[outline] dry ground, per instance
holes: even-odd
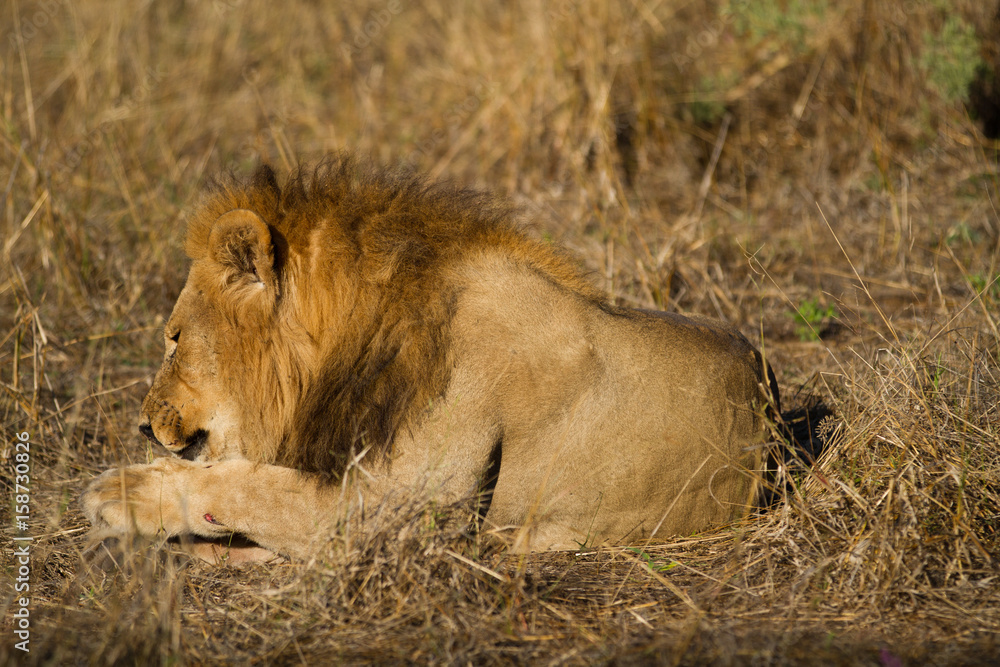
[[[779,3],[555,0],[551,3],[376,0],[365,3],[235,0],[94,3],[3,2],[0,21],[0,408],[3,503],[0,656],[19,663],[156,664],[386,662],[581,664],[981,664],[1000,659],[1000,331],[1000,225],[997,166],[998,8],[980,0],[785,0]],[[104,468],[150,455],[136,430],[138,404],[161,357],[160,328],[185,278],[183,222],[205,179],[224,168],[246,171],[262,158],[281,168],[342,148],[507,194],[522,204],[533,232],[568,245],[620,303],[720,316],[760,342],[776,369],[788,410],[820,405],[833,412],[817,428],[827,448],[815,468],[792,471],[773,508],[740,524],[658,546],[516,557],[483,548],[463,508],[387,507],[376,531],[339,536],[315,562],[239,568],[195,564],[142,545],[104,575],[80,575],[86,525],[76,500],[84,484]],[[30,434],[30,654],[14,649],[15,508],[16,433]]]

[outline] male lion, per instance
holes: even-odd
[[[142,405],[140,431],[176,455],[103,473],[84,492],[83,507],[100,535],[134,532],[224,540],[236,534],[279,554],[304,554],[331,532],[346,503],[376,503],[401,489],[450,502],[488,488],[485,526],[514,529],[512,547],[521,551],[571,548],[686,533],[731,520],[757,500],[767,432],[765,412],[776,410],[776,387],[759,353],[735,330],[704,320],[613,306],[560,252],[519,232],[510,209],[485,195],[428,183],[407,173],[375,170],[343,155],[292,175],[282,189],[269,166],[260,167],[246,184],[230,179],[215,184],[188,224],[186,250],[192,261],[188,280],[164,329],[166,356]],[[339,484],[350,471],[351,487]]]

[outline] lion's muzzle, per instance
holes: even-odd
[[[174,440],[168,444],[164,444],[156,435],[151,423],[144,421],[139,424],[139,432],[156,445],[183,459],[190,460],[195,460],[205,447],[207,443],[209,435],[205,429],[198,429],[188,436],[178,440]]]
[[[155,444],[163,446],[156,437],[151,424],[147,422],[142,422],[144,423],[140,423],[139,428],[140,433]]]

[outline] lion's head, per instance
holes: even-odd
[[[228,458],[242,454],[251,438],[257,447],[274,450],[276,444],[265,439],[276,431],[261,421],[278,415],[256,404],[263,392],[273,397],[281,396],[281,390],[261,392],[259,387],[245,386],[251,367],[256,381],[278,387],[285,382],[279,374],[296,372],[293,366],[275,359],[265,360],[260,357],[269,346],[278,312],[281,289],[275,269],[274,245],[267,224],[252,210],[236,209],[219,216],[211,228],[206,250],[195,258],[187,282],[164,329],[165,357],[141,409],[140,431],[182,458],[205,460]]]

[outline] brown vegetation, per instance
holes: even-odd
[[[752,3],[440,3],[373,2],[320,10],[314,3],[216,0],[205,3],[20,3],[4,7],[0,70],[0,405],[4,506],[14,508],[15,433],[31,437],[31,654],[13,649],[12,596],[4,588],[0,656],[24,661],[212,664],[217,662],[706,663],[977,664],[999,657],[1000,457],[1000,238],[996,146],[963,104],[962,91],[975,76],[976,109],[987,109],[996,84],[996,9],[979,2],[887,1]],[[116,553],[117,565],[85,576],[78,564],[87,526],[76,500],[87,481],[108,466],[145,460],[150,453],[135,429],[139,404],[161,356],[159,329],[185,278],[183,222],[209,176],[230,168],[246,174],[262,158],[283,169],[341,148],[509,195],[521,205],[539,237],[567,244],[618,303],[714,316],[734,323],[761,345],[778,375],[788,415],[833,410],[815,429],[828,445],[813,469],[791,465],[774,507],[735,526],[643,548],[516,557],[483,549],[464,508],[379,507],[382,529],[357,535],[347,527],[314,562],[239,568],[187,562],[148,545]],[[16,573],[12,522],[3,520],[4,572]]]

